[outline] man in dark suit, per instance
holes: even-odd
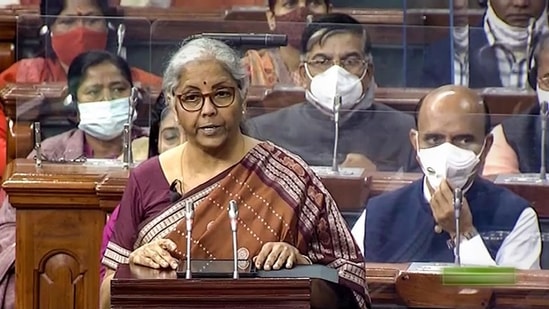
[[[435,87],[447,84],[459,84],[468,86],[472,88],[497,87],[510,87],[523,88],[527,87],[527,76],[530,65],[529,61],[537,36],[549,32],[547,20],[547,0],[487,0],[487,9],[481,24],[474,28],[466,26],[454,27],[451,36],[428,47],[425,52],[425,58],[421,81],[421,85],[425,87]]]

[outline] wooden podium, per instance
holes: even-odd
[[[9,201],[16,210],[16,308],[65,309],[99,308],[99,270],[100,262],[99,253],[103,228],[105,224],[107,211],[100,207],[100,200],[96,188],[112,171],[113,167],[87,166],[79,164],[54,164],[44,163],[42,167],[36,167],[33,160],[17,159],[8,166],[3,187],[9,196]],[[125,173],[121,167],[119,173]]]
[[[120,265],[111,283],[111,308],[115,309],[138,308],[155,308],[188,309],[201,308],[278,309],[310,309],[312,284],[314,279],[255,278],[227,279],[178,279],[174,271],[162,271],[138,266]]]

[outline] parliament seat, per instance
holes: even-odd
[[[31,124],[35,121],[42,121],[45,138],[60,132],[52,128],[60,130],[67,130],[74,127],[74,120],[67,117],[68,109],[63,103],[66,93],[65,84],[53,83],[49,84],[11,84],[0,90],[0,103],[4,106],[6,114],[9,120],[8,162],[21,155],[29,153],[33,146]],[[250,87],[247,99],[247,117],[253,117],[303,102],[306,98],[304,89],[296,86],[279,84],[272,88],[264,87]],[[531,92],[514,91],[492,88],[478,90],[489,106],[493,125],[497,124],[510,115],[524,112],[536,102],[535,94]],[[427,93],[430,89],[402,88],[380,88],[376,90],[375,100],[401,111],[413,114],[419,99]],[[150,101],[140,106],[136,123],[142,126],[148,126],[150,107],[160,92],[159,88],[152,88],[150,95]]]
[[[499,123],[510,115],[522,113],[526,111],[537,102],[536,93],[529,91],[515,91],[503,88],[486,88],[477,90],[487,104],[491,115],[491,121],[493,126]],[[305,90],[299,87],[283,85],[277,85],[271,89],[266,89],[262,92],[264,96],[261,97],[256,94],[248,98],[248,107],[257,107],[256,114],[273,111],[305,101]],[[379,87],[376,89],[375,100],[376,102],[385,104],[397,110],[413,114],[420,98],[427,94],[431,89],[425,88],[397,88],[389,87],[387,88]]]

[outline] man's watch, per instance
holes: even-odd
[[[468,232],[462,233],[461,236],[461,241],[463,241],[463,239],[469,240],[473,238],[478,235],[479,235],[477,230],[475,229],[477,228],[474,228]],[[455,239],[454,238],[450,238],[447,242],[448,248],[450,249],[454,249],[456,245],[455,243]]]

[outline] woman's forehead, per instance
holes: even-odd
[[[106,82],[108,83],[114,81],[118,82],[119,81],[126,81],[126,79],[115,65],[109,62],[104,62],[99,64],[88,67],[84,75],[82,81],[83,83],[94,82]]]
[[[181,73],[180,82],[180,88],[188,87],[207,88],[215,87],[215,86],[226,83],[234,83],[236,82],[226,67],[220,62],[214,59],[205,59],[203,60],[199,60],[193,61],[184,66]]]

